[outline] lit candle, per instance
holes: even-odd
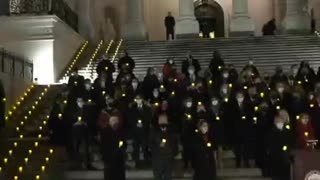
[[[283,146],[282,150],[285,151],[287,151],[288,147],[287,146]]]
[[[290,128],[290,125],[286,125],[286,129],[290,130],[291,126]]]
[[[23,167],[21,165],[18,169],[21,174],[23,171]]]
[[[119,141],[119,148],[123,146],[123,141]]]
[[[4,164],[7,164],[8,160],[8,158],[4,158],[3,160]]]

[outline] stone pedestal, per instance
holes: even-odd
[[[231,36],[248,35],[254,35],[255,29],[255,25],[253,19],[249,16],[248,9],[248,0],[233,0],[233,15],[231,20],[230,29],[230,34]]]
[[[195,11],[194,2],[193,0],[179,0],[179,16],[177,20],[176,27],[176,34],[177,38],[197,37],[198,37],[199,33],[199,24],[195,17],[194,12]]]
[[[147,36],[146,28],[145,26],[143,12],[143,0],[127,0],[127,20],[122,30],[124,39],[127,40],[145,40]]]
[[[283,32],[288,33],[310,33],[311,27],[310,22],[311,24],[311,19],[309,15],[307,14],[307,10],[308,2],[304,0],[287,0],[286,3],[287,8],[286,15],[282,23],[282,28]]]

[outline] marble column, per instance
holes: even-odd
[[[179,0],[179,16],[176,23],[176,27],[175,31],[176,31],[177,38],[192,37],[198,37],[199,31],[199,24],[195,17],[195,13],[194,0]]]
[[[144,20],[144,15],[143,0],[128,0],[126,1],[127,5],[127,15],[126,22],[123,29],[122,30],[124,39],[126,40],[144,40],[147,38],[147,34],[145,25]]]
[[[291,33],[301,33],[310,32],[311,28],[310,21],[311,23],[311,19],[307,12],[308,8],[308,1],[304,0],[286,0],[286,15],[282,23],[282,28],[284,32]]]
[[[90,12],[90,0],[77,0],[77,5],[78,23],[78,29],[80,34],[87,40],[91,38],[91,33],[93,30],[92,23],[91,25]]]
[[[253,20],[249,15],[248,6],[248,0],[233,0],[233,15],[231,20],[230,29],[230,34],[234,36],[241,35],[254,35],[255,29],[255,24]]]

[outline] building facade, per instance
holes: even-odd
[[[170,10],[176,19],[176,34],[180,37],[192,35],[199,35],[201,20],[206,19],[211,21],[216,36],[225,37],[240,35],[253,35],[258,36],[262,35],[262,26],[273,18],[276,20],[277,28],[279,33],[296,32],[310,32],[311,28],[311,21],[313,18],[317,29],[320,25],[320,0],[76,0],[68,0],[71,6],[75,8],[79,15],[79,25],[80,33],[88,38],[95,39],[106,39],[123,37],[129,39],[165,40],[164,18]]]

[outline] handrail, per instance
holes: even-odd
[[[1,72],[9,74],[14,77],[20,77],[24,78],[24,79],[32,82],[33,80],[33,63],[31,63],[32,61],[18,56],[12,53],[7,51],[3,48],[1,48],[0,51],[0,60]]]

